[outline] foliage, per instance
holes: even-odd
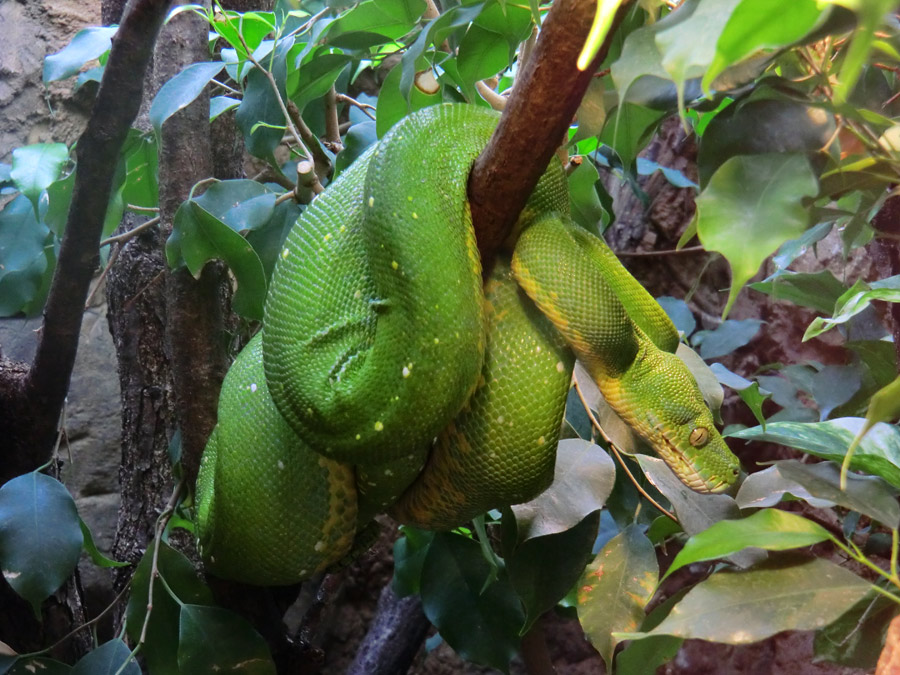
[[[696,192],[697,216],[683,237],[724,256],[733,274],[722,323],[701,331],[688,304],[671,298],[661,300],[687,346],[680,350],[715,408],[722,402],[722,384],[740,397],[761,424],[753,428],[729,428],[731,438],[777,443],[825,460],[814,465],[783,459],[747,478],[735,497],[692,493],[622,425],[583,376],[569,397],[555,483],[533,502],[493,514],[470,530],[433,534],[407,529],[395,547],[395,589],[420,594],[427,617],[464,658],[504,670],[539,616],[557,606],[574,607],[586,634],[609,666],[624,674],[669,659],[686,637],[742,645],[788,629],[815,629],[818,656],[866,668],[900,597],[897,568],[900,468],[895,351],[880,323],[871,321],[873,302],[900,302],[898,277],[869,281],[840,278],[829,270],[796,272],[788,268],[801,253],[834,231],[849,255],[879,235],[871,225],[900,172],[896,92],[900,55],[895,24],[884,20],[891,3],[685,0],[677,10],[649,1],[630,8],[572,129],[570,149],[587,157],[569,177],[574,217],[583,226],[601,231],[613,216],[597,170],[611,171],[639,191],[638,177],[659,170],[673,185]],[[269,277],[287,231],[311,195],[303,165],[317,166],[316,180],[325,186],[395,122],[413,110],[445,101],[483,103],[478,83],[499,74],[497,91],[511,87],[522,51],[547,8],[484,0],[449,6],[427,20],[423,0],[364,0],[344,10],[317,2],[279,3],[274,12],[242,12],[181,7],[209,19],[211,62],[191,64],[160,89],[149,110],[154,133],[133,132],[120,156],[104,234],[109,236],[126,210],[145,215],[158,207],[157,136],[170,115],[211,90],[210,119],[233,111],[248,150],[267,166],[269,181],[218,181],[181,204],[166,251],[170,267],[186,266],[196,276],[209,260],[225,260],[237,285],[233,308],[248,322],[260,319]],[[151,673],[198,672],[252,662],[247,672],[275,672],[263,641],[241,618],[213,606],[210,593],[184,557],[158,538],[136,570],[127,613],[127,635],[145,653]],[[0,187],[8,197],[0,214],[0,316],[40,313],[53,270],[77,167],[66,145],[49,143],[18,148],[11,166],[0,166]],[[35,608],[68,577],[83,546],[105,566],[63,485],[35,472],[0,487],[0,565],[9,584]],[[721,364],[705,365],[753,342],[763,323],[724,318],[766,259],[774,254],[770,277],[749,285],[750,291],[817,312],[803,340],[834,331],[845,357],[842,364],[770,364],[756,373],[734,374]],[[698,182],[637,156],[661,121],[673,113],[699,138]],[[114,28],[81,31],[67,48],[45,60],[44,81],[100,79]],[[72,669],[37,655],[0,657],[0,674],[45,665],[48,672],[136,672],[132,650],[116,640],[102,645]],[[660,585],[684,566],[719,560],[710,575],[645,613]],[[889,570],[867,554],[863,542],[884,532],[892,535]],[[353,92],[363,76],[389,68],[377,96]],[[660,576],[654,546],[680,545],[680,553]],[[336,93],[345,125],[337,138],[325,118]],[[830,509],[844,530],[838,534],[815,521],[815,509]],[[848,558],[867,570],[865,578],[836,564]],[[836,461],[858,472],[842,480]],[[286,117],[282,102],[300,112]],[[835,645],[862,645],[842,653]]]

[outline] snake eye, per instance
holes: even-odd
[[[702,447],[709,441],[709,431],[703,427],[697,427],[692,430],[689,436],[689,441],[692,446],[697,448]]]

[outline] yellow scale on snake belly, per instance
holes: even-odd
[[[197,490],[197,526],[202,555],[211,573],[262,586],[300,581],[348,555],[355,535],[378,511],[423,528],[450,529],[489,509],[532,499],[549,485],[574,356],[582,360],[618,413],[648,440],[683,481],[699,491],[720,491],[735,481],[739,466],[715,428],[692,375],[673,353],[678,334],[659,306],[620,265],[603,241],[570,223],[564,171],[556,160],[546,172],[519,219],[521,233],[511,259],[502,256],[484,290],[466,194],[467,173],[496,126],[498,114],[476,106],[457,104],[431,107],[408,116],[363,155],[305,210],[287,238],[271,283],[262,332],[240,354],[222,387],[218,423],[204,454]]]

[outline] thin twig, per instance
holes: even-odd
[[[241,32],[236,31],[242,45],[246,51],[248,59],[262,72],[267,79],[278,103],[291,134],[302,155],[310,161],[314,161],[314,157],[307,146],[303,141],[285,102],[281,95],[273,74],[261,65],[258,60],[254,57]],[[324,189],[319,181],[317,176],[312,185],[313,191],[317,194],[322,192]]]
[[[615,444],[609,436],[605,433],[586,400],[576,377],[573,379],[576,392],[593,426],[596,430],[604,439],[618,461],[637,490],[643,496],[656,508],[662,513],[677,523],[678,521],[675,515],[670,512],[657,502],[638,482],[629,469]]]
[[[630,257],[634,258],[645,257],[663,257],[689,254],[712,253],[700,245],[678,249],[650,251],[617,251],[616,254],[619,257]]]
[[[104,246],[116,243],[122,243],[131,239],[143,231],[158,224],[160,222],[161,218],[157,216],[141,224],[130,230],[118,235],[112,236],[100,241],[99,247],[102,248]]]
[[[238,95],[242,95],[240,91],[230,86],[215,79],[211,79],[211,83],[220,87],[231,93]]]
[[[111,268],[116,261],[121,250],[121,246],[115,246],[112,250],[107,262],[107,263],[85,302],[85,312],[90,306],[94,297],[101,287]]]
[[[159,213],[160,211],[159,207],[147,207],[130,204],[126,204],[126,209],[138,212]]]
[[[358,108],[372,120],[375,121],[375,116],[370,111],[376,110],[375,106],[361,102],[345,94],[338,93],[336,96],[336,102],[341,103],[346,103],[354,106]]]

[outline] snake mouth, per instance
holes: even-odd
[[[684,453],[675,445],[664,431],[659,430],[662,443],[666,450],[661,452],[661,447],[657,446],[657,451],[679,480],[695,492],[707,494],[714,494],[723,492],[728,489],[729,483],[722,477],[704,477],[694,462],[690,461]]]

